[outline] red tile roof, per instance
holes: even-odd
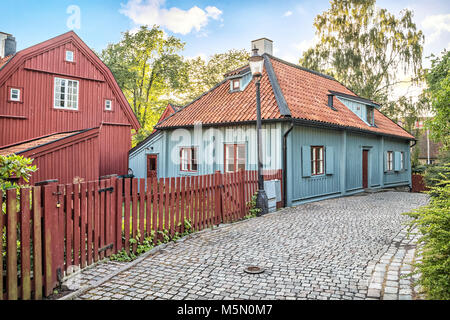
[[[292,118],[305,120],[317,123],[329,124],[382,134],[397,136],[408,139],[414,139],[414,137],[377,110],[375,110],[375,127],[369,126],[335,97],[334,104],[336,111],[328,107],[328,94],[333,91],[357,97],[354,93],[337,81],[332,78],[300,67],[271,56],[267,56],[273,67],[275,77],[278,82]],[[239,122],[256,121],[256,97],[255,86],[250,83],[244,91],[231,93],[230,89],[229,80],[224,80],[214,88],[163,121],[157,127],[158,129],[191,126],[196,122],[200,122],[204,125],[209,125]],[[280,112],[271,82],[269,78],[267,68],[265,68],[261,82],[261,108],[263,120],[275,120],[285,118]],[[227,74],[228,76],[241,73],[247,67],[245,66]]]
[[[0,69],[5,65],[8,63],[12,56],[13,55],[10,55],[3,58],[0,58]]]
[[[24,152],[44,145],[49,144],[54,142],[68,137],[76,135],[83,131],[75,131],[77,132],[59,133],[48,136],[36,139],[23,142],[22,143],[4,147],[0,149],[0,155],[6,156],[12,154],[19,154]]]

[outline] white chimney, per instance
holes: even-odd
[[[6,33],[0,32],[0,58],[3,58],[10,55],[14,55],[16,52],[16,42],[15,38],[11,35]]]
[[[270,55],[273,55],[273,41],[269,39],[265,38],[260,38],[262,39],[255,40],[251,42],[251,50],[252,50],[256,47],[258,50],[258,54],[261,55],[265,54],[266,53]]]

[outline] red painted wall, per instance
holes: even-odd
[[[112,83],[110,72],[106,72],[98,66],[99,61],[81,40],[73,33],[69,33],[20,52],[0,71],[0,147],[10,144],[50,134],[91,128],[100,127],[100,132],[98,144],[99,151],[98,164],[100,175],[113,174],[126,174],[128,166],[128,151],[131,146],[131,131],[133,126],[130,120],[130,107],[124,103],[123,96],[116,83]],[[79,81],[79,100],[78,111],[54,109],[54,77]],[[9,87],[21,88],[22,102],[9,102]],[[65,50],[74,51],[75,63],[65,62]],[[113,100],[113,111],[105,111],[105,99]],[[68,157],[66,165],[77,165],[77,159]],[[10,64],[17,64],[17,60],[21,62],[15,71]],[[33,49],[38,53],[33,55]]]
[[[58,179],[59,183],[64,184],[73,183],[76,177],[80,178],[85,182],[97,180],[100,175],[99,160],[99,130],[95,129],[88,132],[53,143],[49,146],[45,146],[20,154],[26,157],[34,159],[33,164],[37,166],[38,171],[32,174],[30,185],[40,181]]]

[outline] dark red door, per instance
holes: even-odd
[[[157,155],[148,155],[147,158],[147,178],[157,178],[157,167],[158,163],[157,159]]]
[[[368,159],[369,151],[367,150],[363,150],[363,167],[362,165],[363,171],[362,175],[363,177],[363,188],[366,189],[368,188]]]

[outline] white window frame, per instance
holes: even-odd
[[[65,60],[68,62],[74,62],[74,52],[70,50],[66,50],[65,53]],[[71,59],[68,58],[68,55],[71,54]]]
[[[17,88],[11,88],[10,91],[10,101],[20,102],[21,100],[21,90]],[[13,91],[17,91],[17,98],[13,98]]]
[[[314,176],[320,176],[325,174],[325,146],[311,146],[311,175]]]
[[[54,90],[53,105],[54,109],[66,110],[77,111],[79,110],[79,98],[80,88],[79,81],[70,79],[61,78],[55,77],[54,80]],[[57,85],[57,81],[59,80],[63,80],[69,82],[69,81],[73,82],[77,84],[76,103],[76,108],[67,107],[67,103],[69,102],[68,97],[68,91],[64,93],[65,100],[64,98],[65,105],[64,107],[58,106],[56,104],[56,99],[57,91],[56,93]],[[68,89],[68,87],[66,84],[66,88]]]
[[[105,110],[108,111],[112,111],[113,105],[112,100],[106,99],[105,102]],[[109,103],[109,108],[108,105],[108,101]]]

